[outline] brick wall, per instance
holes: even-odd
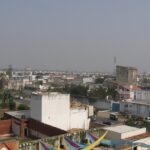
[[[12,129],[12,123],[11,119],[7,120],[0,120],[0,134],[6,134],[11,133]]]

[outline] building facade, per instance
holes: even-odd
[[[142,117],[150,117],[150,103],[146,102],[147,101],[138,100],[135,100],[131,101],[127,101],[121,102],[120,107],[120,111],[123,112],[124,112],[131,115]]]
[[[73,128],[88,129],[89,127],[90,118],[89,120],[88,117],[88,108],[84,107],[71,108],[70,99],[70,95],[68,94],[50,93],[44,93],[42,94],[34,94],[32,95],[31,104],[31,118],[32,118],[46,124],[62,129],[66,131],[71,129]]]
[[[136,84],[137,80],[137,76],[138,72],[137,68],[129,67],[120,66],[116,66],[116,78],[117,82],[129,84]]]

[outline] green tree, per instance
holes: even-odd
[[[11,110],[16,110],[16,104],[13,100],[13,96],[11,95],[10,91],[5,91],[7,90],[4,91],[0,93],[1,103],[1,107],[4,108],[9,108]]]
[[[9,103],[9,109],[12,110],[16,110],[16,103],[12,101]]]
[[[48,91],[51,92],[55,92],[66,93],[70,93],[71,95],[82,96],[87,96],[88,88],[88,87],[80,85],[68,85],[66,84],[65,86],[61,88],[62,87],[57,86],[53,87],[55,88],[53,89],[52,90],[50,85]]]
[[[2,109],[8,108],[8,103],[6,103],[2,102],[0,106]]]
[[[1,91],[4,90],[5,87],[8,83],[8,81],[5,74],[0,74],[0,89]]]
[[[97,78],[95,81],[96,84],[102,84],[103,83],[105,79],[103,78]]]
[[[106,89],[101,87],[93,89],[89,92],[88,97],[92,98],[96,98],[105,99],[107,95]]]
[[[8,103],[12,101],[13,101],[13,97],[10,92],[11,91],[6,91],[6,89],[3,93],[3,101],[4,103]]]
[[[29,110],[29,106],[25,104],[21,104],[18,106],[18,110]]]
[[[108,96],[112,96],[110,97],[114,100],[116,100],[119,94],[117,90],[114,88],[108,88],[107,93]]]
[[[66,84],[63,89],[64,93],[70,93],[71,87],[72,86],[70,86],[67,84]]]
[[[88,87],[87,87],[80,85],[71,85],[70,90],[70,94],[73,95],[83,96],[87,96]]]

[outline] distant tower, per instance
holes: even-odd
[[[113,75],[116,76],[116,71],[117,59],[115,55],[113,65]]]
[[[12,78],[12,75],[13,69],[12,65],[9,65],[7,71],[7,75],[10,77],[8,78]]]

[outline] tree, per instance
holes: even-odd
[[[12,110],[16,110],[16,103],[12,101],[9,103],[9,109]]]
[[[71,86],[70,86],[67,84],[66,84],[63,89],[64,93],[70,93]]]
[[[100,87],[98,88],[93,89],[88,93],[88,97],[91,98],[96,98],[105,99],[107,95],[105,88]]]
[[[88,87],[87,87],[80,85],[71,85],[70,90],[70,94],[73,95],[83,96],[87,96]]]
[[[97,78],[95,81],[96,84],[102,84],[103,83],[105,79],[103,78]]]
[[[1,106],[2,109],[8,108],[8,103],[6,103],[2,102],[0,106]]]
[[[11,110],[16,110],[16,104],[13,100],[13,96],[11,95],[10,91],[5,91],[7,90],[4,91],[0,93],[1,103],[1,107],[4,108],[9,108]]]
[[[4,90],[5,87],[8,83],[8,81],[5,74],[0,74],[0,90]]]
[[[65,86],[61,88],[62,87],[56,86],[55,85],[54,89],[51,89],[51,87],[49,87],[48,91],[55,92],[66,93],[70,93],[71,95],[82,96],[87,96],[88,87],[87,87],[80,85],[68,85],[66,84]]]
[[[25,104],[21,104],[18,106],[18,110],[29,110],[29,106]]]
[[[108,96],[112,96],[110,97],[114,100],[116,100],[116,98],[117,98],[119,94],[117,90],[114,88],[108,88],[107,93]]]
[[[4,103],[8,103],[13,101],[13,97],[10,92],[11,91],[6,90],[8,91],[5,90],[3,93],[3,101]]]

